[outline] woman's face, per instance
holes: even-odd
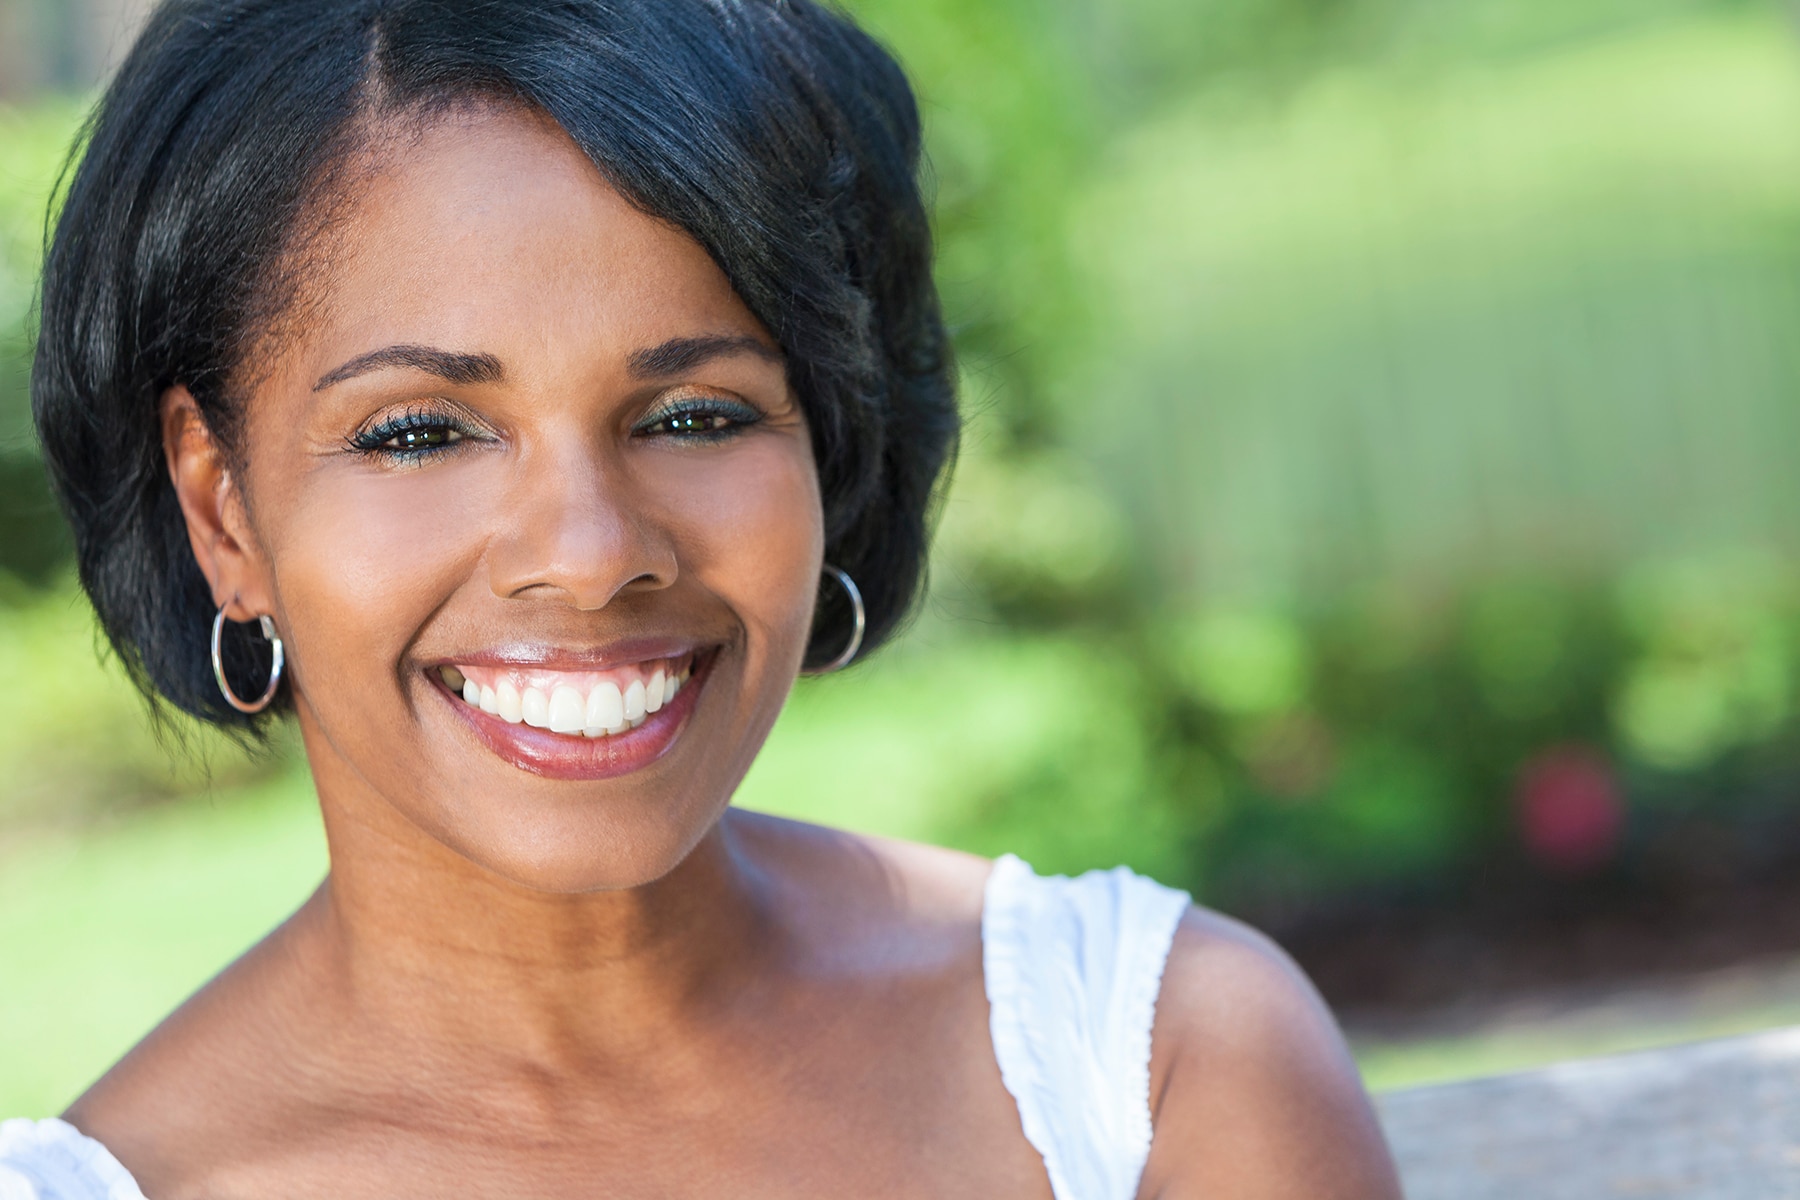
[[[445,117],[396,142],[330,226],[326,269],[253,388],[243,435],[248,534],[239,598],[247,610],[272,612],[286,643],[301,727],[329,814],[335,793],[399,810],[415,827],[469,859],[528,887],[567,892],[641,885],[674,868],[719,817],[782,706],[804,654],[822,558],[822,514],[807,428],[774,342],[705,251],[686,234],[629,206],[555,124],[528,112],[486,107]]]

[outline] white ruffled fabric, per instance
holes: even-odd
[[[1120,868],[1076,877],[1039,877],[1016,856],[997,859],[986,885],[982,923],[984,970],[992,1039],[1005,1085],[1019,1107],[1023,1131],[1046,1165],[1056,1200],[1134,1200],[1150,1146],[1149,1065],[1155,1007],[1171,942],[1190,897]],[[132,1176],[105,1147],[60,1119],[0,1121],[0,1200],[146,1200]]]
[[[1152,1025],[1163,973],[1178,923],[1190,903],[1190,897],[1121,868],[1074,877],[1040,877],[1015,856],[997,859],[986,887],[983,920],[984,969],[992,1039],[1005,1085],[1019,1107],[1024,1134],[1044,1159],[1056,1200],[1134,1200],[1153,1137],[1149,1090]]]
[[[0,1122],[0,1200],[146,1200],[133,1178],[105,1147],[60,1119],[38,1120],[16,1119]]]

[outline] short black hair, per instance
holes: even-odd
[[[630,202],[695,237],[779,343],[810,428],[823,498],[827,559],[852,575],[867,599],[867,646],[879,644],[907,616],[922,587],[931,510],[958,435],[952,355],[931,276],[931,233],[920,186],[921,134],[917,104],[896,60],[846,16],[811,0],[166,0],[155,11],[90,119],[47,254],[32,391],[33,412],[54,486],[73,528],[80,577],[112,644],[143,691],[224,728],[253,725],[219,696],[208,660],[211,594],[194,558],[162,454],[158,403],[169,387],[186,385],[215,432],[234,429],[244,356],[272,321],[270,294],[296,232],[366,131],[371,106],[398,115],[485,97],[515,101],[549,114]],[[848,605],[821,602],[807,662],[829,662],[850,637]],[[244,695],[259,692],[256,639],[234,636],[226,660]]]

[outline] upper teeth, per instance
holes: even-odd
[[[659,663],[647,678],[632,678],[623,688],[611,678],[595,683],[585,695],[577,687],[564,684],[519,687],[503,676],[493,685],[480,684],[455,667],[443,667],[440,673],[446,685],[466,702],[513,724],[522,723],[559,733],[595,737],[616,734],[639,725],[673,699],[691,673],[691,658]]]

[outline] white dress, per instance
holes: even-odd
[[[1039,876],[1010,854],[996,861],[986,886],[982,924],[984,969],[992,1039],[1005,1086],[1018,1104],[1024,1135],[1043,1157],[1056,1200],[1133,1200],[1150,1147],[1149,1062],[1154,1010],[1171,941],[1190,898],[1122,868],[1070,878]],[[146,1200],[132,1177],[104,1146],[59,1119],[0,1122],[0,1200]]]

